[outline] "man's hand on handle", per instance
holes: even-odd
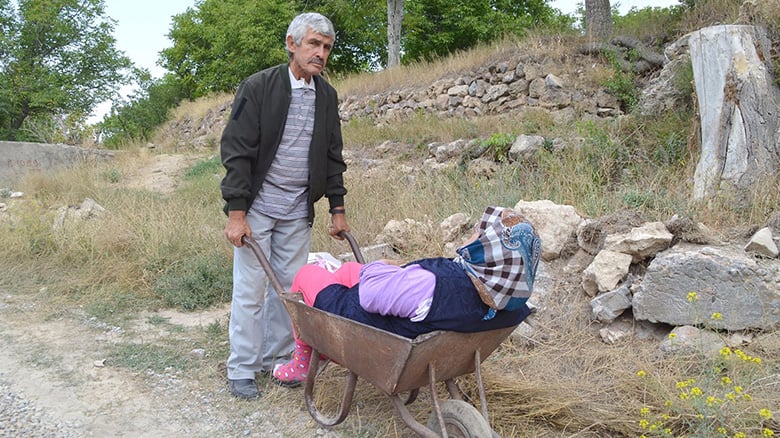
[[[242,237],[244,236],[251,237],[251,230],[246,220],[246,213],[242,210],[230,210],[228,216],[228,221],[224,231],[225,236],[230,243],[236,247],[243,247]]]
[[[345,212],[343,207],[331,209],[331,225],[329,225],[329,234],[333,237],[338,240],[344,240],[344,238],[338,234],[344,231],[350,232],[351,231],[347,223]]]

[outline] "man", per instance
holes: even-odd
[[[294,18],[288,28],[286,42],[289,62],[254,74],[243,81],[236,93],[230,117],[221,139],[221,159],[227,172],[220,186],[228,219],[224,234],[234,246],[233,291],[229,327],[230,353],[227,363],[228,383],[232,394],[245,400],[261,397],[255,381],[256,372],[269,374],[276,363],[289,359],[294,343],[290,318],[254,254],[242,242],[242,237],[254,239],[267,256],[274,272],[286,290],[291,286],[294,275],[308,261],[315,202],[324,196],[328,198],[331,216],[330,234],[338,239],[340,231],[349,231],[345,216],[343,172],[347,169],[342,156],[342,140],[336,91],[321,76],[335,40],[334,26],[326,17],[315,13],[304,13]]]

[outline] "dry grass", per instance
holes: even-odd
[[[389,126],[358,120],[344,125],[345,148],[352,161],[346,176],[348,219],[360,244],[370,245],[390,219],[412,219],[434,225],[453,213],[466,212],[475,217],[487,204],[514,205],[517,201],[545,199],[574,206],[587,217],[600,217],[625,208],[638,211],[650,220],[665,220],[676,214],[691,217],[727,234],[730,229],[748,230],[764,223],[780,204],[780,180],[767,181],[746,197],[723,193],[702,206],[690,202],[691,184],[697,153],[691,111],[646,118],[631,116],[595,124],[557,125],[549,116],[531,111],[520,117],[439,120],[422,116]],[[29,194],[24,200],[9,202],[9,211],[0,222],[0,264],[0,287],[22,293],[40,293],[42,287],[52,285],[51,300],[64,307],[82,305],[101,318],[122,318],[138,310],[160,306],[160,298],[153,295],[153,285],[169,266],[214,251],[229,259],[231,250],[220,234],[225,222],[218,193],[219,175],[204,175],[184,183],[171,197],[125,187],[123,182],[152,157],[146,147],[124,152],[112,163],[28,178],[18,189]],[[506,343],[485,362],[484,377],[492,426],[504,437],[563,437],[639,436],[640,409],[650,405],[659,413],[666,402],[680,400],[676,383],[693,377],[703,382],[712,377],[713,361],[699,357],[658,357],[656,340],[637,340],[610,346],[601,342],[576,279],[556,278],[556,285],[532,341],[519,339]],[[564,71],[579,39],[575,36],[553,37],[536,33],[521,41],[507,41],[456,55],[445,60],[334,81],[341,95],[370,95],[404,87],[420,87],[450,73],[471,70],[515,51],[553,58]],[[498,133],[529,133],[580,142],[584,146],[561,153],[544,152],[534,161],[496,167],[492,176],[476,173],[466,165],[439,172],[419,170],[429,142],[489,136]],[[738,429],[756,432],[758,408],[780,406],[777,373],[780,342],[752,345],[752,354],[765,359],[764,366],[745,370],[735,366],[730,374],[744,377],[754,400],[741,404],[728,418]],[[411,435],[384,395],[363,382],[358,388],[351,415],[337,430],[356,436],[406,437]],[[87,197],[95,199],[110,212],[103,219],[55,230],[51,228],[58,207],[79,204]],[[323,378],[317,401],[326,412],[334,412],[345,371],[333,366]],[[342,254],[348,246],[326,237],[326,202],[318,203],[312,250]],[[419,236],[404,257],[409,259],[440,254],[444,242],[434,234]],[[231,97],[221,95],[180,106],[174,117],[196,119]],[[694,408],[682,408],[665,422],[677,435],[693,433],[697,414]],[[386,164],[378,171],[362,159],[377,158],[376,146],[391,139],[400,145],[382,158]],[[271,394],[281,402],[303,409],[301,392],[279,391]],[[411,411],[424,424],[430,409],[424,393]],[[461,382],[467,394],[474,396],[473,376]],[[589,82],[598,83],[607,70],[593,69]],[[712,12],[701,10],[698,20],[711,21]],[[223,380],[220,370],[208,369],[210,377]],[[403,165],[419,167],[410,174]],[[641,370],[649,377],[641,380],[636,373]]]
[[[170,120],[181,120],[187,118],[194,120],[200,120],[210,111],[212,111],[223,103],[232,101],[233,96],[232,93],[215,93],[198,99],[194,101],[184,101],[171,112]]]
[[[685,14],[681,23],[681,27],[683,31],[694,31],[709,26],[728,24],[732,24],[737,21],[739,14],[739,10],[742,0],[706,0],[704,1],[697,1],[692,9]]]

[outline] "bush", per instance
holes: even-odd
[[[495,133],[486,140],[482,140],[482,145],[485,149],[487,153],[489,153],[494,161],[499,162],[503,162],[507,160],[509,152],[516,138],[513,134],[505,133]]]
[[[190,311],[207,308],[215,304],[226,302],[230,300],[232,287],[231,260],[222,254],[214,252],[214,253],[197,256],[183,260],[171,266],[162,273],[155,284],[154,293],[161,298],[167,306],[175,307],[185,311]]]

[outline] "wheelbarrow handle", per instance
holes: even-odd
[[[285,291],[273,270],[266,256],[257,243],[252,239],[246,236],[242,236],[241,240],[255,255],[259,261],[271,283],[275,291],[279,294]],[[342,231],[338,234],[347,240],[352,250],[356,260],[361,264],[365,263],[359,246],[353,236],[348,231]]]
[[[257,243],[252,239],[244,235],[241,239],[244,245],[245,245],[254,253],[270,281],[275,291],[279,294],[285,291],[273,270],[266,256]]]
[[[347,240],[355,257],[356,261],[361,264],[365,264],[365,261],[360,249],[360,248],[352,234],[347,231],[340,231],[339,235]]]

